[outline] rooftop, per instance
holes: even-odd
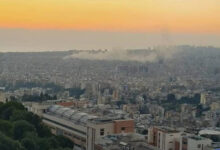
[[[199,135],[205,135],[203,134],[214,135],[220,135],[220,130],[212,129],[205,129],[200,131],[199,130]]]
[[[145,136],[135,133],[132,134],[118,135],[110,135],[103,137],[98,141],[98,145],[99,145],[105,149],[103,150],[113,150],[130,149],[134,149],[132,148],[139,150],[153,150],[157,149],[147,144],[145,137]]]
[[[111,112],[105,113],[101,115],[97,113],[93,110],[92,109],[90,110],[89,108],[84,111],[83,110],[68,108],[70,107],[66,107],[59,105],[51,105],[47,110],[46,114],[58,117],[61,117],[62,119],[66,119],[66,120],[75,122],[79,123],[86,124],[89,122],[94,123],[104,123],[111,122],[114,120],[123,120],[121,114],[117,115],[113,114],[113,112]]]
[[[170,133],[177,133],[181,131],[176,130],[176,129],[164,126],[158,126],[157,128],[165,132]]]

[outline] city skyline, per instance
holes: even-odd
[[[220,14],[220,0],[69,0],[0,0],[0,150],[216,150],[220,149]]]

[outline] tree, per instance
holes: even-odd
[[[16,141],[6,136],[0,132],[0,150],[25,150],[18,141]]]
[[[145,102],[147,99],[147,98],[146,94],[143,94],[143,98]]]
[[[28,121],[23,120],[19,120],[19,121],[14,122],[13,131],[14,138],[18,140],[19,139],[23,138],[25,134],[25,133],[33,131],[35,131],[35,130],[34,126],[27,122]]]
[[[11,101],[9,102],[4,104],[3,107],[4,108],[12,107],[16,109],[23,110],[25,110],[25,108],[22,104],[15,101]]]
[[[38,138],[37,142],[36,140],[38,147],[39,145],[39,150],[49,150],[51,148],[55,148],[53,147],[49,147],[51,146],[48,142],[48,138]]]
[[[7,108],[1,112],[1,118],[6,120],[10,120],[9,119],[12,114],[14,110],[14,108],[13,107],[9,107]]]
[[[219,120],[216,125],[216,127],[220,127],[220,120]]]
[[[25,138],[21,140],[21,143],[23,147],[27,150],[37,150],[37,146],[35,142],[36,141],[31,140],[33,139],[27,138]]]
[[[4,120],[0,120],[0,131],[6,135],[9,136],[11,136],[12,132],[11,134],[12,126],[11,122]]]
[[[33,125],[37,128],[39,125],[40,127],[41,121],[40,117],[39,117],[36,115],[32,113],[25,111],[23,114],[25,119],[23,119],[27,121]]]
[[[69,148],[74,147],[74,145],[72,141],[68,139],[63,136],[59,135],[61,136],[56,136],[57,141],[59,142],[59,146],[62,147],[71,147]]]
[[[145,105],[144,105],[139,108],[140,114],[148,114],[149,112],[149,110],[147,106]]]
[[[175,102],[176,100],[176,98],[174,94],[168,94],[167,96],[167,100],[170,102]]]
[[[50,132],[49,128],[42,124],[40,124],[40,125],[36,127],[37,132],[39,137],[48,137],[52,136],[51,132]]]
[[[129,101],[131,104],[136,104],[137,103],[135,99],[136,98],[130,98]]]
[[[25,120],[25,117],[27,112],[26,112],[22,110],[17,110],[15,108],[10,116],[10,120],[13,121],[21,120]]]
[[[5,104],[1,103],[0,104],[0,112],[1,116],[0,121],[0,150],[68,150],[73,148],[73,142],[68,139],[62,136],[58,136],[52,135],[52,134],[49,129],[49,128],[42,124],[42,120],[36,115],[27,111],[20,103],[16,102],[10,102]]]
[[[78,99],[79,99],[81,95],[85,93],[85,89],[75,88],[72,88],[68,89],[70,96],[74,97]]]

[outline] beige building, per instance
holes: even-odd
[[[212,111],[214,111],[220,109],[220,102],[212,102],[210,106]]]
[[[152,127],[148,129],[148,143],[156,148],[158,149],[156,150],[209,150],[212,144],[212,142],[210,139],[183,132],[178,131],[174,129],[165,127]]]
[[[0,91],[0,102],[1,102],[5,103],[6,101],[6,97],[4,92],[2,91]]]
[[[206,94],[202,93],[201,92],[200,100],[200,104],[206,105],[207,101],[206,96]]]
[[[133,133],[134,131],[134,121],[130,119],[126,119],[116,118],[112,116],[111,117],[105,116],[99,116],[91,113],[91,114],[58,105],[51,105],[47,110],[42,116],[43,117],[43,121],[51,130],[53,134],[66,136],[74,142],[76,146],[80,147],[83,150],[92,150],[96,149],[96,142],[101,138],[108,135],[114,134],[129,133]]]
[[[170,128],[164,127],[152,127],[148,129],[148,143],[154,146],[159,150],[174,150],[175,148],[175,141],[177,141],[179,140],[181,136],[181,132],[178,131]]]
[[[176,146],[176,150],[208,150],[212,143],[213,142],[209,139],[199,136],[192,135],[190,136],[185,136],[181,137],[180,142],[181,143],[175,145],[179,145],[180,146]]]
[[[48,107],[51,106],[51,103],[41,102],[43,103],[35,102],[23,102],[22,104],[24,105],[27,110],[41,117]]]

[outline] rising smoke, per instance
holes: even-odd
[[[121,49],[109,50],[88,50],[82,51],[84,50],[78,51],[73,51],[73,54],[70,56],[65,57],[65,59],[74,58],[89,60],[98,60],[119,61],[129,61],[148,62],[152,62],[157,61],[157,60],[162,58],[164,59],[168,59],[172,58],[172,57],[177,50],[175,47],[154,47],[156,48],[143,49],[125,50]]]

